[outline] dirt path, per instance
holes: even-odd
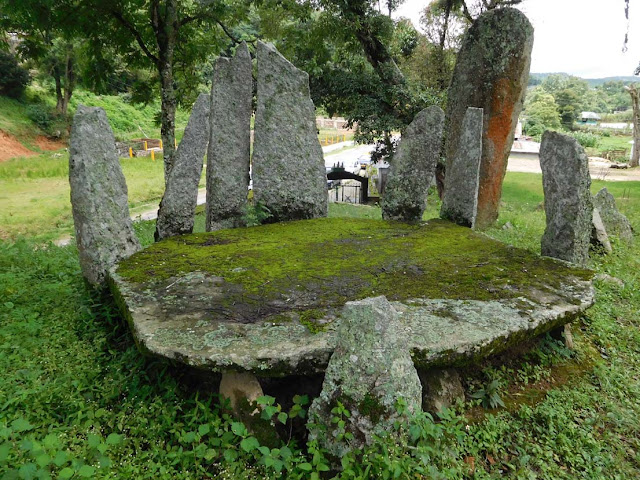
[[[640,168],[626,169],[617,169],[611,168],[611,162],[599,157],[590,157],[589,162],[589,168],[591,176],[593,180],[619,181],[640,181]],[[523,156],[511,156],[508,163],[507,170],[513,172],[536,173],[542,173],[538,158],[526,158]]]

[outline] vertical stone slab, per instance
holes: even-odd
[[[416,222],[420,221],[426,206],[428,189],[432,182],[440,153],[444,120],[444,112],[438,106],[433,106],[419,112],[408,127],[403,135],[392,165],[390,176],[385,191],[382,203],[382,213],[383,219]]]
[[[599,211],[604,225],[608,234],[615,236],[626,242],[631,242],[633,239],[633,233],[632,228],[626,216],[619,212],[617,208],[615,198],[608,191],[606,187],[600,190],[593,198],[594,205]]]
[[[128,257],[141,248],[133,229],[128,206],[128,194],[126,181],[121,169],[115,146],[115,139],[103,109],[79,105],[74,117],[70,140],[69,180],[70,184],[72,210],[80,263],[83,276],[92,286],[101,286],[104,282],[109,268],[119,261]]]
[[[514,8],[503,8],[486,12],[477,19],[465,35],[457,60],[448,94],[446,159],[455,157],[461,135],[462,121],[468,107],[482,108],[484,112],[482,157],[481,163],[476,228],[482,229],[491,225],[497,219],[502,190],[502,184],[518,118],[522,108],[527,87],[533,41],[533,28],[524,14]]]
[[[420,412],[422,399],[422,387],[407,345],[407,331],[393,305],[383,296],[347,303],[344,308],[336,336],[337,344],[327,366],[321,394],[313,402],[309,411],[309,422],[310,440],[315,439],[333,455],[339,458],[352,448],[359,448],[372,442],[375,435],[390,431],[395,421],[406,421],[409,414]],[[340,402],[350,413],[343,428],[332,421],[334,409]],[[399,401],[403,401],[408,409],[401,414],[396,407]],[[342,435],[348,432],[354,436],[347,444]]]
[[[314,106],[310,98],[308,74],[298,69],[285,59],[273,46],[258,42],[257,53],[258,72],[257,101],[253,158],[253,185],[255,202],[267,207],[272,215],[267,221],[271,222],[314,218],[327,216],[328,201],[326,175],[322,150],[317,135]]]
[[[200,94],[195,102],[183,137],[175,154],[173,166],[167,178],[165,191],[159,207],[155,236],[156,241],[172,236],[191,233],[193,230],[195,210],[197,205],[198,188],[203,166],[203,161],[209,139],[210,97],[209,94]]]
[[[232,59],[219,57],[215,64],[211,95],[211,122],[210,137],[207,158],[207,192],[206,231],[246,226],[242,219],[246,212],[248,188],[250,177],[250,122],[252,110],[252,96],[253,92],[251,59],[247,45],[243,42],[238,47]]]
[[[587,263],[592,225],[593,206],[590,191],[591,180],[588,168],[588,158],[583,149],[574,138],[556,132],[546,131],[543,136],[540,151],[540,163],[543,177],[544,201],[546,217],[546,228],[542,238],[541,247],[541,254],[582,265]]]
[[[440,216],[461,225],[473,228],[475,227],[477,213],[480,169],[482,149],[483,109],[471,107],[467,109],[460,132],[461,136],[458,141],[458,149],[447,161],[443,202],[441,207]]]

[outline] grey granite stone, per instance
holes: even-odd
[[[191,233],[193,229],[195,211],[197,204],[198,188],[203,166],[203,161],[209,139],[210,96],[206,94],[200,94],[194,105],[183,137],[175,154],[173,166],[168,175],[165,192],[161,201],[157,219],[155,237],[158,240],[177,235]]]
[[[411,333],[407,342],[417,368],[428,368],[469,364],[576,319],[594,301],[590,274],[561,262],[506,245],[449,222],[435,220],[419,226],[380,220],[353,220],[341,235],[336,235],[337,225],[328,218],[171,238],[155,244],[120,263],[119,268],[110,272],[110,288],[132,329],[137,345],[148,353],[214,372],[230,370],[251,372],[259,376],[311,375],[324,372],[337,340],[336,327],[345,301],[358,300],[370,277],[376,279],[375,293],[396,297],[392,303]],[[362,251],[366,261],[349,281],[353,258],[345,257],[346,270],[336,273],[336,259],[348,244]],[[329,268],[306,274],[294,269],[294,263],[304,270],[308,264],[305,258],[322,254]],[[159,277],[159,272],[177,260],[179,264],[171,276]],[[251,284],[243,285],[252,277],[260,280],[258,294],[251,290]],[[312,240],[300,239],[300,231],[311,230],[328,234],[313,233]],[[139,280],[131,279],[126,272],[133,267],[143,273]],[[420,289],[401,297],[400,292],[412,283]],[[243,270],[230,260],[236,248]],[[371,240],[372,233],[387,229],[384,238]],[[468,245],[452,256],[450,245]],[[396,257],[368,252],[388,252],[391,243]],[[195,257],[189,257],[186,250],[195,250]],[[410,259],[413,250],[419,262]],[[264,258],[269,258],[269,265],[264,267]],[[271,294],[266,290],[278,286]]]
[[[216,62],[211,93],[211,134],[208,149],[206,227],[206,231],[244,226],[243,217],[246,213],[247,199],[250,171],[250,123],[252,111],[252,62],[247,46],[244,42],[238,46],[233,59],[219,57]]]
[[[540,151],[540,162],[543,178],[543,186],[545,198],[546,228],[542,238],[541,247],[542,254],[581,265],[587,264],[592,224],[593,207],[590,191],[591,179],[588,167],[588,159],[583,149],[574,138],[556,132],[546,131],[543,136]]]
[[[468,107],[484,108],[483,142],[476,224],[476,228],[483,229],[491,225],[497,219],[504,176],[518,118],[522,108],[527,87],[533,40],[533,28],[524,13],[512,8],[502,8],[486,12],[479,16],[465,35],[457,60],[448,94],[448,102],[446,122],[446,159],[452,159],[458,149],[462,120]]]
[[[323,154],[317,135],[314,106],[310,98],[308,74],[298,69],[288,61],[271,45],[258,42],[257,53],[258,73],[257,102],[253,159],[253,185],[255,202],[269,209],[271,216],[267,221],[272,222],[322,217],[327,215],[328,202],[326,177]]]
[[[598,207],[593,209],[591,239],[591,245],[594,246],[596,250],[606,254],[612,253],[612,248],[605,226],[603,222]]]
[[[316,440],[333,455],[339,458],[351,449],[371,444],[375,435],[380,435],[393,430],[394,421],[407,421],[409,416],[421,411],[422,393],[420,381],[407,346],[408,328],[400,321],[398,311],[382,296],[348,303],[344,307],[337,333],[337,344],[327,366],[321,394],[313,402],[309,410],[309,424],[310,440]],[[341,403],[351,414],[344,418],[345,426],[331,421],[335,414],[331,411]],[[407,409],[402,411],[398,409],[399,402],[403,402]],[[345,432],[354,436],[349,442],[344,438]]]
[[[428,189],[433,180],[440,153],[444,118],[444,112],[438,106],[433,106],[419,112],[403,134],[392,165],[381,206],[383,219],[411,222],[420,221],[426,206]]]
[[[80,263],[83,275],[88,282],[94,286],[103,286],[108,269],[120,260],[128,257],[141,248],[133,229],[129,212],[126,180],[122,172],[115,146],[115,139],[103,109],[79,105],[74,116],[70,140],[69,178],[71,193],[71,202]]]
[[[470,107],[465,114],[460,132],[461,137],[457,143],[458,149],[447,161],[444,196],[440,213],[441,218],[450,220],[460,225],[474,228],[476,220],[478,201],[479,178],[482,149],[483,109]]]
[[[461,382],[460,376],[456,370],[452,368],[435,368],[433,369],[417,371],[423,388],[423,401],[422,406],[423,410],[434,413],[439,412],[454,405],[459,400],[465,401],[464,389]]]
[[[608,191],[605,186],[594,196],[593,201],[594,205],[599,211],[608,235],[615,236],[626,242],[631,242],[633,239],[633,233],[631,225],[625,215],[621,214],[617,208],[615,198]]]

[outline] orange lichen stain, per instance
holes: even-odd
[[[501,197],[502,183],[505,171],[507,155],[505,151],[507,140],[512,129],[512,116],[516,99],[510,87],[511,83],[509,77],[498,80],[493,90],[490,107],[490,116],[483,147],[484,151],[491,154],[483,158],[481,177],[481,183],[479,187],[477,223],[479,227],[487,226],[497,218],[499,201]]]

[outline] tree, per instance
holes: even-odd
[[[30,77],[28,71],[21,67],[15,57],[9,53],[0,51],[0,94],[14,98],[19,98],[23,95],[24,91],[30,80]]]
[[[73,22],[71,4],[62,0],[0,0],[0,11],[4,12],[2,19],[4,29],[15,33],[21,39],[18,49],[21,55],[30,60],[45,73],[52,76],[54,80],[57,101],[56,110],[60,115],[66,115],[69,102],[75,88],[77,81],[76,63],[77,31]]]
[[[525,129],[528,135],[539,136],[546,130],[558,130],[561,126],[561,119],[557,104],[553,96],[540,88],[534,88],[527,96],[523,113],[525,118]]]
[[[630,162],[630,167],[635,167],[639,166],[640,160],[640,89],[637,84],[626,87],[632,99],[633,113],[633,142],[634,140],[632,156]]]
[[[235,7],[229,2],[206,0],[83,0],[84,18],[89,19],[82,24],[84,32],[90,40],[93,52],[98,52],[106,45],[123,58],[130,67],[152,69],[155,73],[154,79],[159,87],[161,103],[160,121],[164,152],[165,180],[173,166],[175,134],[175,116],[178,102],[194,98],[194,90],[200,86],[199,68],[211,54],[217,54],[240,41],[226,22],[236,23],[247,14],[242,5]]]

